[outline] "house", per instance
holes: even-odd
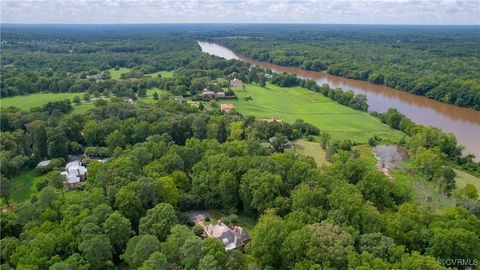
[[[220,107],[221,111],[227,112],[228,113],[232,111],[234,107],[234,105],[229,103],[225,104],[221,104]]]
[[[225,92],[219,92],[215,93],[215,98],[217,99],[221,99],[225,98],[226,95]]]
[[[230,83],[234,88],[239,87],[243,85],[243,81],[239,79],[235,78],[231,80],[230,79]]]
[[[287,139],[286,141],[282,143],[280,141],[278,147],[279,147],[283,150],[289,149],[293,148],[293,143],[289,140]],[[278,138],[276,136],[272,136],[274,137],[269,138],[269,141],[272,147],[273,148],[277,148],[273,146],[275,145],[273,144],[277,144]]]
[[[65,189],[68,190],[76,187],[81,184],[80,183],[86,179],[87,175],[87,171],[86,167],[82,166],[81,162],[79,161],[73,161],[68,163],[65,167],[65,171],[64,171],[60,173],[61,175],[65,176],[66,180],[65,185]]]
[[[124,96],[126,97],[122,97],[122,99],[125,103],[126,102],[133,104],[136,102],[131,98]]]
[[[100,80],[103,79],[103,75],[99,73],[98,74],[90,75],[85,76],[90,79]]]
[[[215,92],[211,91],[203,91],[201,94],[203,99],[214,99],[215,97]]]
[[[250,239],[248,234],[243,228],[239,226],[235,226],[231,228],[219,221],[216,225],[210,224],[204,227],[205,234],[209,237],[213,237],[218,239],[222,241],[225,246],[225,250],[229,250],[242,248]]]
[[[271,118],[265,120],[268,121],[266,122],[273,124],[282,125],[283,121],[279,119]]]

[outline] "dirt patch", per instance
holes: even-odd
[[[384,173],[387,177],[392,178],[389,172],[390,170],[401,167],[400,166],[401,161],[407,158],[407,154],[405,149],[397,145],[378,145],[373,148],[373,152],[377,161],[377,168]]]

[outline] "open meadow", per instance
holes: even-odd
[[[321,132],[329,133],[333,139],[343,140],[349,139],[362,143],[366,143],[370,137],[375,135],[380,137],[384,140],[396,141],[404,135],[400,131],[394,130],[382,123],[376,118],[365,112],[361,112],[340,104],[318,93],[299,87],[283,88],[275,85],[267,84],[266,88],[251,84],[247,84],[244,91],[242,88],[235,90],[238,100],[233,100],[223,101],[220,103],[233,103],[236,110],[248,116],[254,116],[258,118],[277,118],[292,124],[297,119],[302,119],[320,128]],[[245,100],[246,97],[252,97],[252,100]]]
[[[72,101],[75,96],[83,97],[84,93],[74,93],[67,92],[63,93],[40,93],[28,95],[17,96],[4,98],[0,99],[0,108],[5,108],[13,106],[27,111],[35,107],[39,107],[51,101],[58,101],[66,99]]]
[[[456,184],[457,188],[462,188],[467,184],[472,184],[477,190],[480,194],[480,179],[472,175],[462,171],[455,169],[454,169],[456,176],[455,181],[456,179]]]

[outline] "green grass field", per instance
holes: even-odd
[[[121,74],[125,74],[129,72],[132,69],[123,67],[116,70],[114,68],[107,70],[110,72],[111,78],[116,80],[121,78]],[[172,78],[173,76],[173,72],[171,71],[161,71],[153,73],[144,75],[152,78],[156,78],[160,74],[162,78]]]
[[[252,115],[258,118],[268,118],[275,117],[287,122],[292,123],[298,118],[315,125],[322,131],[330,134],[333,140],[338,139],[342,140],[349,139],[362,143],[366,143],[371,136],[376,135],[384,139],[392,141],[396,141],[401,138],[403,133],[392,129],[367,113],[355,110],[346,106],[341,105],[330,99],[320,94],[301,87],[284,88],[270,84],[264,88],[256,85],[247,84],[244,91],[240,89],[235,91],[239,100],[225,100],[219,103],[233,103],[236,110],[248,116]],[[245,101],[244,97],[252,96],[253,100]]]
[[[323,165],[331,164],[326,160],[326,153],[324,149],[322,149],[320,144],[316,142],[312,142],[304,140],[298,140],[294,142],[294,149],[296,153],[299,153],[304,155],[313,157],[319,168]]]
[[[455,169],[454,170],[456,174],[457,175],[455,179],[457,188],[463,188],[466,184],[470,184],[474,185],[478,192],[480,193],[480,179],[474,176],[462,171]]]
[[[76,96],[83,97],[83,93],[39,93],[35,94],[10,97],[0,99],[0,108],[4,108],[13,106],[19,108],[23,110],[29,110],[35,107],[39,107],[45,104],[50,101],[58,101],[66,99],[70,99],[70,101]]]
[[[108,71],[110,72],[111,78],[112,79],[120,79],[121,75],[122,74],[127,73],[131,70],[128,68],[126,68],[122,67],[117,70],[116,70],[113,68],[109,69]]]
[[[42,176],[38,176],[32,169],[12,179],[12,193],[10,197],[10,203],[17,203],[25,201],[30,199],[34,195],[39,193],[36,188],[36,184],[44,177]],[[4,203],[2,199],[1,205],[2,207],[6,205]]]
[[[51,101],[58,101],[66,99],[74,100],[72,99],[76,96],[83,97],[84,93],[40,93],[28,95],[4,98],[0,99],[0,108],[4,108],[13,106],[27,111],[35,107],[39,107]],[[83,113],[94,107],[92,100],[88,102],[82,101],[82,103],[78,105],[76,104],[72,104],[73,109],[73,113]],[[167,93],[165,90],[161,90],[157,88],[154,88],[147,90],[147,98],[141,98],[142,101],[149,103],[154,101],[152,97],[155,90],[159,95]]]
[[[147,75],[144,75],[152,78],[156,78],[160,74],[162,78],[172,78],[173,76],[173,72],[171,71],[162,71],[153,73],[149,74],[145,74]]]

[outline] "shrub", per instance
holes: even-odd
[[[238,221],[238,216],[234,214],[231,214],[229,217],[231,223],[237,223]]]
[[[202,236],[203,232],[203,228],[200,225],[196,224],[193,228],[193,230],[196,236],[200,236],[198,237]]]

